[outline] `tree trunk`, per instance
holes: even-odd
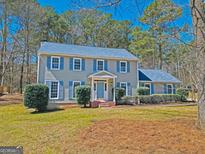
[[[198,103],[198,126],[201,128],[205,129],[205,66],[204,68],[205,64],[205,20],[204,3],[201,1],[203,0],[190,0],[192,14],[194,30],[195,30],[196,48],[195,48],[197,55],[197,64],[196,68],[197,74],[197,86],[199,98]]]
[[[159,68],[162,69],[163,63],[163,56],[162,45],[163,44],[159,43]]]

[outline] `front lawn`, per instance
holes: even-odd
[[[115,142],[109,143],[109,132],[115,132],[114,128],[119,128],[113,125],[119,123],[122,128],[122,130],[115,131],[120,134],[116,134],[112,137],[123,137],[123,133],[127,127],[122,125],[124,124],[130,127],[125,131],[129,134],[143,133],[137,125],[145,123],[148,127],[153,126],[157,127],[157,123],[165,122],[180,119],[180,122],[187,121],[195,128],[194,123],[196,116],[197,106],[171,107],[164,107],[160,106],[156,107],[138,107],[116,108],[101,108],[95,109],[73,108],[69,108],[65,110],[36,114],[32,114],[31,111],[25,109],[21,103],[17,105],[0,106],[0,141],[1,145],[21,145],[24,147],[25,153],[87,153],[93,153],[93,149],[97,153],[103,153],[103,149],[99,147],[107,146],[99,142],[102,138],[99,136],[106,137],[108,144],[115,144]],[[115,149],[109,148],[106,152],[110,151],[118,153],[121,149],[117,142],[114,146]],[[130,142],[119,142],[132,145],[132,140],[136,142],[138,135],[134,135],[135,138],[131,138]],[[98,148],[92,149],[89,140],[93,138],[95,141],[93,146]],[[132,125],[139,130],[130,129]],[[89,144],[83,144],[86,140]],[[148,134],[147,138],[152,137]],[[102,131],[104,133],[97,134]],[[134,152],[132,151],[124,151],[127,152]],[[92,130],[94,135],[92,137]],[[166,127],[162,128],[166,130]],[[99,130],[96,133],[95,130]],[[82,147],[80,147],[82,142]]]

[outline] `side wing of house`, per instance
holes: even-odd
[[[176,88],[180,83],[180,81],[170,74],[167,73],[160,70],[139,70],[139,87],[148,87],[150,90],[150,94],[176,94]]]

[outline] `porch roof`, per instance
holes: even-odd
[[[88,78],[102,78],[105,79],[114,78],[118,77],[116,75],[107,71],[101,71],[97,72],[88,76]]]

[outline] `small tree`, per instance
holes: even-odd
[[[149,95],[150,93],[150,89],[147,87],[139,87],[137,90],[137,95]]]
[[[25,87],[24,94],[24,105],[29,108],[34,108],[38,110],[39,112],[44,111],[45,111],[48,104],[48,98],[49,90],[48,86],[41,84],[36,84],[32,85],[28,85]]]
[[[78,104],[84,105],[85,108],[87,103],[88,104],[90,101],[91,94],[91,90],[90,86],[78,86],[76,89],[76,96]]]
[[[187,101],[187,100],[189,93],[189,89],[185,88],[179,88],[176,90],[176,94],[180,95],[181,97],[181,101]]]

